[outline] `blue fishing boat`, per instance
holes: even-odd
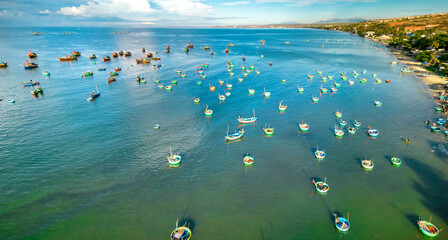
[[[231,134],[230,135],[228,131],[227,130],[227,135],[225,137],[225,141],[232,141],[237,140],[242,138],[245,132],[244,128],[242,128],[238,131],[235,131],[235,132]]]
[[[355,120],[353,124],[355,126],[353,127],[359,128],[361,125],[361,123]]]
[[[334,213],[335,219],[335,224],[336,228],[340,231],[345,232],[349,230],[350,226],[349,220],[342,217],[337,217],[337,215],[338,214]]]

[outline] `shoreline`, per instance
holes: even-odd
[[[442,92],[447,90],[445,87],[446,79],[439,75],[437,75],[425,69],[419,61],[410,56],[408,56],[402,51],[394,47],[390,46],[386,46],[390,53],[393,54],[398,61],[414,70],[413,74],[421,80],[428,88],[432,94],[437,105],[440,106],[442,105],[442,102],[437,100]],[[423,77],[422,74],[427,74],[430,76]]]

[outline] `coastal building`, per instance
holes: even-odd
[[[366,37],[371,37],[375,35],[375,32],[373,31],[367,31],[365,34]]]

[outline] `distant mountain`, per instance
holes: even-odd
[[[368,21],[370,19],[360,18],[338,18],[336,19],[332,19],[316,22],[313,24],[320,24],[337,23],[355,23],[364,21]]]

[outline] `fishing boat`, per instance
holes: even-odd
[[[334,82],[334,86],[337,88],[340,87],[341,84],[336,82]]]
[[[377,76],[377,74],[375,73],[371,75],[373,76],[371,77],[376,78]]]
[[[227,130],[227,135],[225,137],[225,141],[232,141],[237,140],[242,138],[245,132],[244,128],[242,128],[237,132],[236,130],[235,132],[231,134],[230,135],[228,131]]]
[[[379,131],[375,129],[371,129],[369,125],[369,130],[367,132],[369,136],[374,138],[378,137],[379,133]]]
[[[167,85],[166,87],[165,85],[165,90],[168,91],[172,91],[172,85]]]
[[[269,98],[271,95],[271,93],[270,92],[266,92],[265,88],[264,87],[264,92],[262,94],[265,98]]]
[[[315,152],[315,157],[319,160],[323,160],[325,158],[326,154],[324,151],[320,151],[317,147],[317,150]]]
[[[79,59],[75,56],[69,56],[65,55],[65,57],[58,57],[59,61],[74,61]]]
[[[147,58],[152,58],[153,56],[153,54],[152,53],[148,53],[146,54]]]
[[[255,93],[255,89],[249,89],[251,88],[248,89],[249,95],[254,95]]]
[[[244,166],[252,166],[254,163],[254,158],[252,156],[248,155],[247,155],[243,158],[243,162]]]
[[[436,107],[435,108],[436,113],[437,112],[441,112],[442,111],[442,107],[438,106]]]
[[[15,103],[15,100],[11,99],[7,100],[8,103]]]
[[[390,83],[391,82],[390,79],[386,79],[385,81],[386,83]]]
[[[209,46],[205,46],[203,49],[205,50],[209,50],[211,48]]]
[[[185,47],[184,51],[187,53],[190,51],[188,47]]]
[[[122,51],[120,51],[118,52],[119,56],[123,56],[124,54],[124,52]]]
[[[349,134],[354,135],[356,132],[356,128],[352,127],[348,127],[347,129]]]
[[[264,127],[263,128],[264,131],[266,136],[272,136],[274,133],[274,128],[269,127],[271,126],[267,127],[266,126]]]
[[[92,55],[89,55],[89,59],[92,59],[90,60],[95,59],[98,57],[94,54],[90,54]]]
[[[171,148],[170,150],[170,156],[167,156],[168,162],[171,167],[176,167],[180,165],[181,163],[181,159],[182,157],[177,153],[178,154],[173,154]]]
[[[225,50],[225,53],[229,53],[229,49],[227,47]]]
[[[234,76],[234,73],[233,72],[229,72],[230,76]]]
[[[117,76],[120,74],[117,72],[110,72],[109,75],[112,76]]]
[[[124,53],[125,58],[126,57],[128,57],[132,55],[131,52],[127,51]]]
[[[346,126],[347,122],[346,121],[341,119],[339,122],[339,125],[342,127]]]
[[[214,55],[214,51],[212,49],[210,52],[210,55]]]
[[[371,171],[373,169],[374,165],[373,160],[371,160],[363,159],[362,161],[361,159],[361,164],[363,168],[367,171]]]
[[[353,127],[359,128],[361,125],[361,123],[355,120],[353,124],[355,126]]]
[[[253,110],[253,116],[248,118],[244,118],[240,116],[237,119],[237,121],[241,123],[242,124],[246,124],[255,123],[257,121],[257,117],[255,115],[255,110]]]
[[[232,89],[232,86],[234,85],[227,83],[226,85],[226,89]]]
[[[173,85],[177,85],[177,80],[171,80],[171,84]]]
[[[44,71],[43,74],[43,76],[50,76],[51,75],[48,71]]]
[[[317,97],[312,97],[312,102],[314,103],[318,103],[319,102],[319,98]]]
[[[202,85],[202,81],[201,80],[197,80],[196,82],[198,86],[201,86]]]
[[[194,45],[190,43],[188,43],[187,46],[187,48],[192,48],[190,49],[194,48]]]
[[[194,103],[200,103],[200,98],[193,98]]]
[[[146,50],[145,48],[142,48],[142,51],[143,53],[147,51]]]
[[[158,84],[158,88],[163,89],[164,87],[164,85],[160,84]]]
[[[333,94],[334,93],[338,91],[339,90],[335,87],[331,87],[330,90]]]
[[[381,83],[383,81],[381,79],[377,78],[376,79],[376,83]]]
[[[243,77],[247,77],[249,75],[245,72],[243,72]]]
[[[226,99],[226,97],[227,96],[223,95],[218,94],[219,98],[219,101],[225,101]]]
[[[31,69],[37,68],[38,66],[39,65],[33,62],[31,62],[25,61],[27,62],[22,65],[26,70]]]
[[[282,105],[283,99],[279,104],[278,108],[280,112],[285,112],[287,108],[287,105]]]
[[[327,77],[329,80],[333,80],[333,76],[332,75],[328,75]]]
[[[317,73],[318,75],[322,75],[322,70],[318,70]]]
[[[25,87],[34,86],[39,85],[39,82],[31,80],[29,81],[24,83],[20,83]]]
[[[7,66],[7,62],[5,61],[0,59],[0,68],[6,68]]]
[[[213,110],[209,109],[208,110],[208,105],[206,105],[206,110],[204,111],[205,115],[205,116],[210,117],[213,115]]]
[[[338,118],[342,117],[343,114],[337,110],[337,112],[335,114],[336,117]]]
[[[38,96],[38,94],[37,90],[33,90],[32,89],[31,94],[36,97]]]
[[[26,55],[30,58],[36,58],[37,56],[37,54],[33,52],[30,50],[29,49],[29,53]]]
[[[107,79],[108,83],[110,83],[116,81],[116,78],[112,77],[108,77]]]
[[[299,124],[299,130],[302,132],[308,132],[309,128],[309,126],[306,122],[305,124],[302,120],[302,123]]]
[[[219,79],[218,82],[221,86],[222,85],[224,84],[224,80]]]
[[[96,70],[100,71],[105,71],[107,69],[105,67],[101,67]]]
[[[335,137],[340,138],[342,138],[344,135],[345,134],[343,130],[341,129],[337,129],[339,128],[335,127],[334,132]]]
[[[367,79],[366,78],[362,78],[360,81],[360,83],[366,83],[367,81]]]
[[[343,76],[340,78],[344,81],[348,80],[349,79],[345,76]]]
[[[184,72],[182,75],[181,73],[181,78],[184,79],[186,79],[186,74]]]
[[[382,104],[382,102],[380,101],[374,101],[374,105],[377,106],[381,106]]]
[[[298,84],[298,88],[297,89],[299,93],[303,93],[304,92],[304,88],[301,88]]]
[[[160,83],[160,80],[156,78],[155,80],[154,78],[154,83]]]
[[[406,73],[411,73],[415,71],[411,69],[406,67],[402,67],[400,70],[401,72]]]
[[[201,65],[205,68],[208,68],[209,67],[209,63],[205,63]]]
[[[440,126],[439,128],[435,123],[431,126],[431,131],[436,132],[440,132],[441,130]]]
[[[417,220],[417,224],[418,226],[420,231],[424,234],[429,237],[434,237],[438,235],[440,231],[438,230],[436,226],[429,221],[422,220],[419,218],[418,222]]]
[[[117,67],[113,69],[115,70],[114,71],[118,72],[121,71],[121,68]]]
[[[83,73],[82,72],[83,77],[93,76],[91,75],[93,75],[93,71],[88,71]]]
[[[145,78],[141,76],[137,76],[136,79],[137,82],[140,82]]]
[[[234,44],[230,43],[227,45],[230,47],[234,47]]]
[[[152,60],[156,61],[160,61],[162,59],[159,57],[152,57]]]
[[[350,226],[349,220],[342,217],[337,217],[337,215],[338,214],[334,213],[335,219],[335,224],[336,228],[340,231],[345,232],[349,230]]]
[[[353,80],[349,80],[348,83],[350,85],[354,85],[354,81]]]
[[[160,124],[154,124],[153,127],[155,129],[160,129]]]
[[[104,58],[103,56],[103,61],[106,62],[107,61],[111,61],[111,57],[109,56],[105,56]]]
[[[364,74],[368,71],[364,69],[363,69],[361,73]]]
[[[117,58],[118,57],[118,53],[114,52],[113,51],[112,56],[113,58]]]
[[[401,166],[402,160],[398,158],[394,157],[392,157],[391,160],[392,165],[397,166],[395,167],[399,167]]]
[[[322,77],[322,82],[327,82],[327,79],[329,78],[325,77]]]
[[[440,118],[437,120],[437,124],[442,125],[446,123],[447,119]]]
[[[175,70],[176,74],[181,74],[182,72],[182,70],[181,69],[177,69]]]
[[[81,56],[81,53],[78,51],[73,50],[73,53],[72,51],[71,56],[73,56],[77,57]]]
[[[315,186],[316,191],[318,191],[318,192],[323,194],[327,193],[329,189],[329,185],[326,183],[326,179],[325,177],[325,181],[318,181],[316,182],[313,178],[312,182]]]
[[[228,97],[232,94],[229,92],[225,92],[225,96]]]
[[[241,82],[239,83],[243,82],[243,78],[238,78],[238,82]]]

